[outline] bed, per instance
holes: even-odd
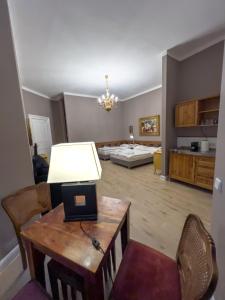
[[[133,147],[140,146],[137,144],[127,144],[123,143],[123,144],[115,146],[109,146],[99,147],[97,150],[98,154],[100,159],[104,160],[108,160],[110,159],[110,155],[114,153],[118,150],[127,149]]]
[[[110,154],[114,151],[119,149],[120,147],[121,146],[116,146],[112,147],[108,146],[103,146],[105,147],[98,148],[98,155],[101,160],[109,160],[110,158]]]
[[[114,163],[124,166],[128,168],[131,168],[154,162],[153,161],[153,155],[158,149],[159,151],[159,147],[151,147],[139,145],[138,145],[131,148],[132,147],[119,147],[119,149],[116,149],[110,153],[110,160]]]

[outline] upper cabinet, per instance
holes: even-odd
[[[196,100],[191,100],[193,101],[188,101],[180,103],[176,105],[176,117],[175,119],[176,127],[187,127],[196,126],[197,124],[197,111],[198,101]]]
[[[175,112],[175,127],[183,127],[206,126],[218,126],[219,107],[220,97],[218,96],[214,96],[208,98],[192,100],[181,102],[176,105]]]

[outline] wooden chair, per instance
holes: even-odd
[[[149,247],[134,241],[130,241],[126,249],[117,275],[115,280],[110,299],[117,300],[173,300],[209,300],[213,294],[216,287],[218,275],[216,261],[216,252],[213,240],[198,217],[194,215],[189,215],[186,220],[178,248],[177,253],[176,261]]]
[[[20,190],[15,193],[8,196],[3,199],[1,203],[3,207],[13,224],[16,234],[21,254],[22,262],[24,270],[27,268],[27,263],[25,251],[22,242],[20,234],[21,230],[21,227],[31,220],[34,216],[39,214],[44,213],[51,209],[51,203],[49,185],[46,183],[40,183],[40,184],[27,187]]]
[[[76,293],[78,290],[82,296],[82,300],[87,300],[86,292],[85,291],[84,282],[83,278],[69,269],[65,267],[61,264],[52,259],[48,264],[48,271],[52,294],[54,300],[59,300],[60,290],[59,282],[60,280],[62,291],[63,299],[68,300],[68,291],[67,287],[70,289],[72,300],[77,300]],[[103,271],[105,282],[107,282],[112,275],[112,268],[114,272],[116,271],[115,250],[115,246],[114,244],[107,259],[106,263],[103,267]],[[111,259],[112,261],[112,266],[111,265]]]
[[[70,288],[72,300],[77,300],[76,293],[78,291],[80,292],[82,296],[82,300],[86,300],[87,299],[85,291],[84,282],[83,278],[76,274],[74,272],[57,262],[52,259],[48,264],[49,280],[50,280],[52,295],[54,300],[59,300],[60,298],[59,294],[60,296],[58,281],[62,282],[61,283],[62,292],[63,298],[64,300],[68,300],[68,293],[67,286]]]

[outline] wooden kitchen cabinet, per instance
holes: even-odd
[[[195,185],[209,190],[213,190],[213,184],[215,164],[215,157],[210,157],[198,155],[178,153],[172,151],[170,154],[170,162],[169,177],[177,180]]]
[[[193,184],[195,179],[194,172],[194,157],[191,155],[175,153],[176,152],[171,152],[170,157],[170,165],[169,174],[170,178],[173,178],[184,182]]]
[[[198,186],[211,190],[213,189],[214,170],[215,168],[215,158],[211,157],[196,157],[195,160],[195,184]]]
[[[191,100],[189,101],[183,102],[176,105],[175,119],[175,123],[176,127],[188,127],[197,126],[198,122],[198,101],[196,100]]]
[[[207,126],[217,126],[218,124],[219,111],[220,99],[220,95],[210,97],[186,101],[176,104],[175,111],[175,127],[186,127]]]

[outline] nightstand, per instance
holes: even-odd
[[[155,152],[153,156],[154,170],[154,174],[156,174],[160,175],[161,173],[161,158],[162,152],[163,151],[159,150]]]

